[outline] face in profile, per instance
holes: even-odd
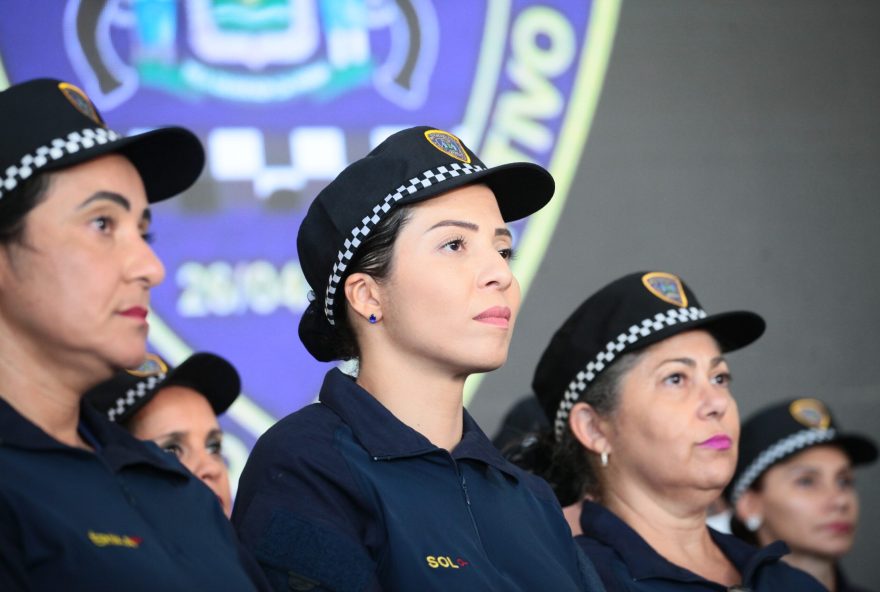
[[[777,540],[784,540],[794,552],[830,559],[837,559],[847,553],[853,545],[859,508],[850,459],[841,449],[832,445],[813,446],[769,468],[760,479],[758,489],[748,491],[737,501],[737,512],[741,519],[753,514],[762,517],[763,522],[757,533],[762,545]]]
[[[609,422],[611,453],[608,470],[618,477],[643,489],[677,498],[697,490],[705,490],[710,498],[716,496],[729,480],[735,469],[739,427],[737,407],[730,391],[730,372],[716,341],[707,331],[695,330],[673,336],[646,348],[633,367],[621,380],[618,409]]]
[[[511,271],[512,238],[501,216],[494,194],[485,185],[473,185],[457,189],[413,206],[410,219],[401,229],[394,246],[391,274],[381,285],[383,328],[397,350],[429,367],[440,368],[462,375],[495,369],[504,363],[520,302],[519,286]]]
[[[207,399],[196,391],[188,387],[173,385],[162,388],[151,401],[136,413],[127,426],[129,430],[137,439],[154,441],[160,448],[176,455],[184,466],[205,483],[216,495],[227,517],[231,514],[231,495],[227,468],[222,455],[222,444],[223,434],[213,410]]]
[[[126,158],[118,155],[108,155],[51,174],[44,199],[26,216],[22,244],[11,243],[3,247],[0,257],[0,305],[6,316],[15,320],[18,332],[49,349],[44,355],[73,361],[81,367],[93,369],[98,358],[103,373],[114,367],[137,366],[144,358],[150,288],[162,280],[165,270],[146,241],[151,219],[144,187],[138,172]]]

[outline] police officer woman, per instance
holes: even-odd
[[[811,574],[833,592],[857,592],[861,590],[850,583],[841,570],[838,562],[852,548],[859,517],[859,503],[852,467],[874,462],[878,454],[876,444],[866,436],[842,432],[824,403],[816,399],[804,398],[774,404],[757,412],[742,424],[737,470],[726,494],[736,512],[731,526],[734,533],[755,544],[764,545],[776,540],[784,540],[793,551],[784,560]]]
[[[583,499],[580,516],[581,534],[575,540],[596,565],[608,590],[644,591],[749,589],[754,591],[821,590],[821,586],[810,577],[777,560],[784,552],[782,542],[759,551],[730,536],[711,531],[705,524],[707,509],[728,483],[735,467],[739,424],[736,404],[730,392],[730,373],[724,353],[745,346],[763,334],[764,321],[750,311],[709,315],[679,277],[665,272],[639,272],[614,281],[583,302],[554,335],[537,368],[532,386],[552,425],[552,433],[528,455],[535,460],[565,506]]]
[[[150,203],[173,196],[193,184],[205,160],[198,138],[182,128],[164,128],[127,139],[109,130],[86,95],[75,86],[55,80],[41,79],[18,84],[0,93],[0,297],[0,587],[4,590],[254,590],[254,585],[242,565],[235,535],[209,490],[170,456],[128,435],[81,401],[83,393],[121,368],[137,366],[144,360],[150,288],[163,279],[164,268],[149,246]]]
[[[335,369],[328,372],[318,402],[283,419],[259,440],[242,475],[232,520],[278,590],[299,586],[325,590],[581,590],[601,588],[591,567],[579,554],[548,485],[505,461],[462,406],[464,380],[472,373],[494,370],[505,362],[521,294],[509,266],[513,240],[505,222],[525,217],[542,207],[553,195],[553,180],[543,168],[525,162],[488,168],[456,137],[442,130],[419,127],[399,131],[338,175],[315,199],[299,229],[299,260],[315,296],[301,322],[299,336],[312,355],[322,361],[356,358],[360,365],[355,379]]]
[[[232,504],[228,470],[223,454],[223,433],[217,417],[224,413],[240,394],[240,377],[234,366],[221,356],[206,352],[198,352],[190,356],[176,367],[170,368],[165,360],[155,354],[149,353],[145,362],[135,370],[125,370],[90,390],[85,396],[86,400],[113,421],[124,427],[138,439],[153,441],[163,450],[176,456],[186,468],[205,483],[215,494],[225,514],[230,516]]]

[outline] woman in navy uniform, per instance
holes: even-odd
[[[249,577],[235,535],[209,490],[168,454],[135,439],[82,402],[82,394],[121,368],[138,366],[144,359],[150,289],[162,280],[165,271],[148,244],[151,203],[170,197],[192,185],[202,169],[204,157],[198,138],[183,128],[165,128],[126,138],[108,128],[86,95],[72,84],[40,78],[16,85],[0,93],[0,302],[0,589],[7,590],[255,590],[252,578],[262,578],[256,566]]]
[[[724,493],[736,511],[731,525],[733,533],[754,544],[765,545],[775,540],[784,540],[793,551],[784,558],[787,562],[811,574],[833,592],[858,592],[862,590],[849,582],[839,566],[839,561],[852,548],[859,517],[859,503],[852,467],[874,462],[878,454],[876,444],[866,436],[843,432],[824,403],[816,399],[803,398],[780,402],[761,409],[743,422],[737,467],[733,480]]]
[[[666,272],[641,272],[622,277],[598,291],[579,306],[554,335],[537,368],[532,386],[552,426],[549,434],[525,454],[554,487],[563,505],[581,503],[577,542],[595,564],[608,591],[823,590],[811,577],[778,561],[785,548],[781,542],[759,551],[734,537],[711,531],[705,524],[707,509],[729,482],[735,467],[739,423],[736,404],[730,390],[730,373],[725,353],[749,344],[762,334],[765,322],[756,314],[743,311],[709,315],[681,279]]]
[[[135,370],[125,370],[87,392],[84,398],[95,408],[106,415],[109,420],[122,426],[138,439],[152,441],[163,450],[176,456],[184,466],[205,483],[215,494],[225,514],[231,515],[232,497],[227,466],[223,453],[223,432],[218,419],[240,395],[241,379],[235,367],[223,357],[207,352],[198,352],[189,356],[178,366],[170,368],[165,360],[149,352],[143,365]]]
[[[528,216],[551,199],[555,183],[543,168],[522,162],[488,169],[456,136],[441,130],[419,127],[399,131],[339,174],[314,200],[300,228],[297,243],[301,266],[314,294],[298,330],[302,342],[318,361],[356,359],[356,378],[334,369],[327,373],[318,402],[288,416],[260,438],[242,475],[232,519],[244,542],[252,549],[276,589],[357,590],[601,590],[591,565],[579,554],[548,485],[504,460],[462,406],[464,381],[472,373],[490,371],[504,364],[520,301],[519,285],[511,272],[512,238],[505,222]]]

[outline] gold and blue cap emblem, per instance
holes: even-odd
[[[642,282],[648,291],[665,302],[680,307],[688,307],[688,299],[681,281],[678,277],[672,274],[664,272],[651,272],[645,274],[642,278]]]
[[[457,160],[468,164],[471,162],[471,158],[461,141],[457,137],[446,131],[432,129],[424,132],[424,135],[428,142],[443,153]]]

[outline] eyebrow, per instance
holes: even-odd
[[[90,204],[97,201],[109,201],[122,207],[127,211],[131,211],[131,204],[129,200],[123,196],[117,193],[108,191],[98,191],[85,200],[77,209],[81,210]],[[142,214],[141,219],[148,222],[152,221],[152,213],[147,207]]]
[[[695,359],[683,357],[684,358],[672,358],[661,361],[654,370],[658,369],[664,365],[670,363],[680,363],[695,369],[696,365],[697,365]],[[722,356],[717,356],[710,361],[710,368],[714,368],[727,360]]]
[[[463,228],[475,232],[479,231],[479,225],[470,222],[458,220],[443,220],[431,226],[426,232],[426,233],[437,228],[449,226]],[[495,236],[505,236],[512,239],[512,233],[506,228],[495,228]]]

